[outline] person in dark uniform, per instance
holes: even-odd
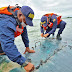
[[[41,29],[41,37],[49,37],[52,33],[54,35],[55,30],[56,32],[56,28],[60,28],[59,29],[58,33],[56,37],[59,41],[60,40],[63,38],[59,35],[61,35],[66,25],[66,22],[61,19],[61,16],[57,16],[59,15],[52,13],[48,13],[50,14],[46,14],[42,16],[40,25]],[[45,30],[45,34],[44,32]]]
[[[18,50],[15,44],[14,45],[14,40],[16,36],[20,34],[19,33],[21,34],[22,40],[26,48],[25,53],[24,51],[24,55],[26,52],[31,53],[35,53],[35,51],[30,49],[29,46],[29,41],[27,31],[26,25],[33,26],[32,19],[33,21],[34,15],[34,11],[28,6],[23,6],[18,10],[14,11],[16,12],[11,12],[15,14],[14,15],[12,15],[14,14],[10,15],[7,14],[11,14],[7,9],[9,9],[9,7],[4,7],[0,8],[0,40],[1,44],[0,49],[0,53],[4,53],[5,51],[5,53],[11,61],[15,62],[22,66],[27,71],[25,72],[30,72],[34,70],[34,65],[32,63],[28,62],[26,58],[22,56],[20,52]],[[17,32],[19,34],[16,35]],[[4,11],[5,9],[6,11],[7,12]],[[20,24],[21,28],[19,26]],[[12,11],[11,8],[10,10]],[[19,24],[18,22],[19,20]],[[23,26],[23,30],[22,28]],[[15,15],[15,18],[14,16]]]

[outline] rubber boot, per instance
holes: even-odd
[[[52,35],[54,36],[54,32]]]
[[[61,40],[62,40],[61,36],[58,34],[57,33],[56,39]]]

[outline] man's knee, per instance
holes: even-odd
[[[62,21],[62,26],[65,26],[66,24],[66,22]]]
[[[62,21],[60,25],[60,28],[65,28],[66,24],[66,22]]]

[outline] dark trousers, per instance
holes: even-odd
[[[64,30],[66,23],[67,22],[61,21],[59,25],[56,27],[59,28],[58,34],[62,34],[63,29]]]

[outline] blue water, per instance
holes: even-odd
[[[31,61],[35,66],[36,67],[40,64],[40,60],[46,61],[45,60],[49,57],[51,58],[45,63],[41,66],[40,67],[39,69],[34,71],[35,72],[71,72],[72,70],[72,31],[71,33],[72,29],[72,24],[71,26],[72,22],[72,18],[65,18],[63,19],[67,24],[65,30],[64,30],[62,35],[60,36],[62,36],[62,40],[60,41],[56,40],[56,36],[58,31],[58,29],[56,30],[55,35],[54,37],[50,36],[50,37],[46,39],[47,38],[41,38],[40,35],[41,34],[40,31],[40,24],[39,26],[40,21],[41,20],[37,19],[33,21],[34,23],[34,27],[31,27],[27,26],[28,33],[30,44],[30,49],[33,49],[32,47],[34,47],[34,49],[36,52],[33,54],[26,53],[24,56],[23,51],[24,53],[25,49],[24,45],[21,39],[21,36],[17,37],[15,40],[15,44],[16,44],[18,49],[23,56],[28,59],[31,59]],[[8,56],[0,56],[0,64],[2,64],[4,62],[8,63],[11,61],[6,57]],[[20,68],[16,67],[18,68],[11,69],[10,72],[17,72],[19,71],[24,72],[24,70],[19,67]],[[53,56],[54,52],[55,51],[58,49],[61,49],[62,47],[62,50],[61,50],[54,55]]]
[[[72,72],[72,31],[71,33],[72,29],[72,18],[65,18],[63,19],[67,24],[65,30],[64,30],[62,35],[60,36],[62,36],[62,40],[60,41],[56,40],[56,36],[58,31],[58,29],[56,30],[55,35],[54,37],[50,36],[50,37],[46,39],[47,38],[41,38],[40,35],[41,34],[40,31],[40,24],[39,26],[40,20],[37,20],[37,19],[33,21],[34,23],[34,27],[31,27],[27,26],[28,33],[30,44],[30,49],[34,49],[32,48],[33,46],[35,51],[37,51],[33,54],[27,53],[25,55],[22,53],[26,50],[25,49],[24,45],[21,39],[21,36],[20,36],[15,39],[15,44],[16,44],[18,49],[23,56],[28,59],[31,59],[31,61],[35,66],[36,67],[40,64],[40,60],[46,61],[45,60],[49,57],[51,58],[45,63],[41,66],[40,67],[39,69],[34,71],[35,72]],[[0,56],[0,64],[2,64],[4,62],[9,63],[10,61],[7,56]],[[21,72],[25,72],[25,70],[24,70],[19,67],[13,69],[11,69],[10,72],[19,72],[17,71]],[[54,54],[54,51],[58,50],[56,49],[61,49],[61,48],[63,49],[58,52]]]
[[[64,30],[62,35],[60,36],[62,36],[62,40],[60,41],[56,40],[56,36],[58,31],[58,29],[56,30],[54,38],[51,36],[48,38],[47,39],[43,38],[40,37],[40,24],[39,26],[40,20],[34,20],[34,27],[29,27],[29,26],[27,27],[28,31],[29,38],[30,42],[30,48],[32,49],[33,46],[35,48],[33,49],[37,52],[33,54],[28,54],[28,53],[24,55],[22,56],[24,56],[28,59],[31,59],[33,64],[35,65],[35,68],[38,64],[39,66],[40,60],[41,60],[45,61],[50,55],[51,57],[52,55],[51,59],[47,61],[48,62],[42,65],[44,66],[40,66],[40,68],[36,71],[34,72],[71,72],[72,68],[71,70],[72,66],[71,68],[72,59],[71,57],[72,55],[70,47],[71,49],[72,47],[72,31],[71,33],[72,29],[72,18],[66,18],[62,19],[67,23],[65,30]],[[19,44],[18,40],[21,38],[19,36],[16,40],[16,43],[20,52],[23,54],[24,50],[23,44],[21,41]],[[59,48],[63,48],[62,50],[57,53],[53,56],[52,57],[53,54],[56,49],[61,49]],[[41,42],[41,46],[40,44]]]
[[[0,7],[4,6],[8,6],[9,4],[12,5],[19,4],[20,6],[24,5],[28,5],[29,6],[33,9],[35,13],[35,17],[33,18],[35,18],[33,22],[34,23],[34,27],[27,26],[28,33],[30,44],[30,46],[31,50],[33,46],[35,48],[33,49],[37,52],[33,54],[28,54],[27,52],[24,56],[23,52],[25,51],[25,48],[20,36],[15,39],[15,43],[18,49],[23,56],[28,59],[31,59],[32,62],[35,66],[35,68],[38,64],[39,66],[40,61],[41,60],[45,61],[50,55],[52,57],[46,62],[48,63],[46,63],[41,66],[40,66],[41,67],[37,70],[33,72],[72,72],[72,18],[65,18],[68,17],[72,17],[72,0],[20,0],[22,1],[18,0],[16,1],[14,0],[4,0],[0,1]],[[42,38],[40,36],[40,19],[42,16],[43,15],[46,13],[51,13],[49,12],[53,13],[52,12],[56,13],[60,15],[62,15],[63,20],[67,23],[65,30],[64,30],[62,35],[60,36],[62,36],[62,40],[60,41],[56,40],[56,36],[58,31],[58,29],[56,30],[54,38],[54,40],[52,36],[51,35],[48,39]],[[0,56],[0,67],[3,62],[9,63],[10,62],[11,62],[8,58],[7,56]],[[19,68],[15,68],[11,70],[9,71],[11,72],[25,72],[24,70],[18,67]],[[64,48],[62,50],[58,52],[53,56],[51,55],[53,55],[55,50],[60,48]],[[41,46],[40,44],[41,42]],[[4,71],[6,72],[6,70]]]

